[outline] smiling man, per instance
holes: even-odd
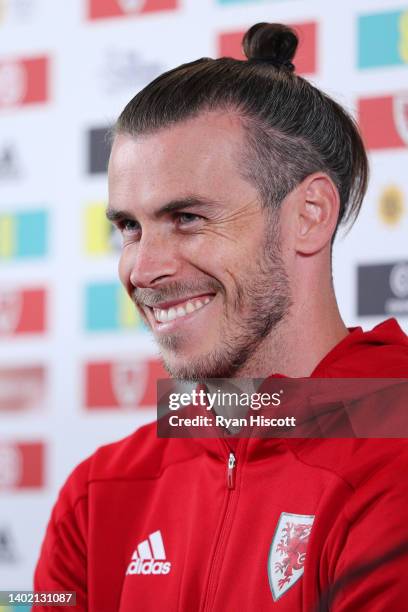
[[[289,314],[290,298],[289,282],[282,259],[279,227],[268,209],[263,208],[257,189],[240,175],[239,162],[246,144],[240,117],[214,111],[204,113],[153,135],[137,137],[119,133],[114,141],[109,169],[110,205],[107,215],[119,228],[123,236],[123,250],[120,263],[120,278],[158,341],[166,366],[173,376],[194,379],[231,376],[237,372],[248,377],[268,375],[270,366],[263,361],[279,351],[276,336],[269,333]],[[319,189],[318,185],[327,179],[316,176],[311,179],[309,189]]]
[[[293,72],[297,38],[291,29],[275,24],[256,24],[243,38],[247,61],[205,58],[179,67],[157,78],[129,102],[116,123],[109,167],[109,219],[119,228],[123,241],[119,270],[121,281],[155,337],[168,371],[175,378],[199,381],[209,378],[408,378],[408,339],[393,319],[368,332],[345,327],[338,309],[331,278],[331,249],[338,226],[356,218],[365,192],[368,172],[366,153],[355,123],[338,104]],[[244,610],[367,612],[405,609],[405,571],[408,564],[407,479],[399,477],[408,467],[406,440],[334,439],[157,439],[154,424],[144,427],[120,442],[101,448],[75,470],[62,489],[48,527],[35,577],[36,590],[68,590],[77,592],[77,609],[99,612],[170,611],[230,612]]]

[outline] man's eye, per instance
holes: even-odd
[[[202,219],[202,217],[201,216],[186,212],[177,214],[177,219],[180,225],[187,225]]]
[[[120,229],[122,233],[133,233],[139,231],[140,227],[139,223],[137,221],[129,220],[131,219],[127,219],[122,221],[120,225]]]

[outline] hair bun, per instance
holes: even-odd
[[[282,24],[261,22],[254,25],[248,30],[244,36],[242,43],[244,53],[248,60],[255,60],[268,61],[277,67],[285,67],[291,71],[295,70],[292,63],[298,44],[298,37],[294,30]]]

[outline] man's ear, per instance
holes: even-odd
[[[297,210],[297,232],[295,242],[295,247],[298,252],[306,255],[310,255],[319,251],[330,243],[336,228],[340,207],[340,198],[337,188],[331,178],[323,173],[315,173],[306,177],[298,187],[296,202]]]

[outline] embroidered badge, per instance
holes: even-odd
[[[307,546],[314,519],[313,515],[302,515],[283,512],[280,517],[275,531],[270,550],[268,561],[268,570],[269,582],[274,602],[284,595],[303,575]]]

